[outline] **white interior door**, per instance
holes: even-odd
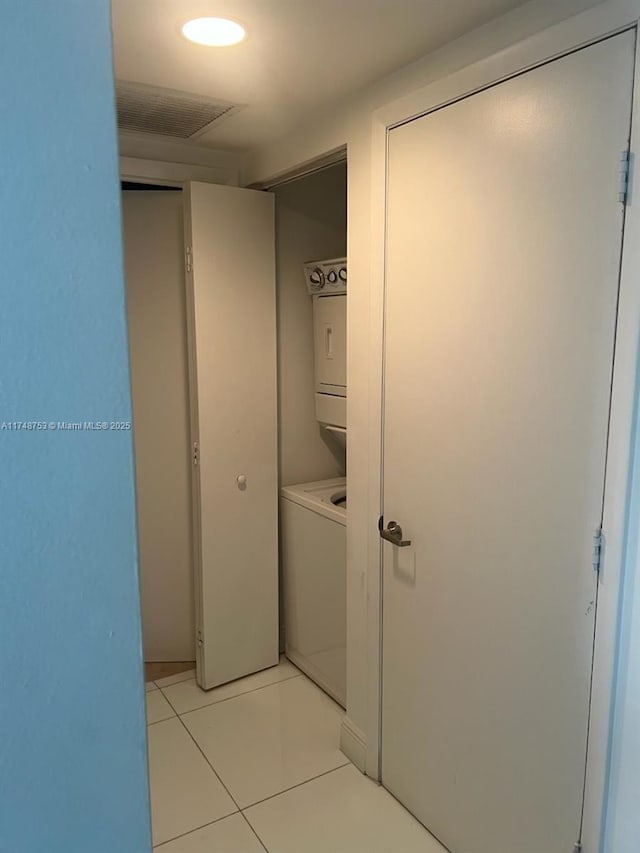
[[[192,395],[192,434],[200,455],[194,473],[197,530],[196,617],[199,636],[196,650],[198,683],[207,689],[278,663],[278,574],[275,250],[273,195],[267,193],[194,182],[188,188],[187,248],[192,252],[192,269],[189,274]]]
[[[592,567],[592,536],[601,519],[624,206],[618,202],[620,157],[629,139],[635,35],[627,32],[550,63],[392,130],[389,139],[388,219],[384,439],[384,520],[400,523],[409,548],[383,543],[383,783],[454,853],[570,853],[580,834],[597,579]]]

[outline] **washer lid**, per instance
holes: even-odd
[[[281,497],[312,510],[342,524],[346,524],[346,502],[333,503],[335,498],[346,497],[346,477],[327,480],[282,487],[280,491]]]

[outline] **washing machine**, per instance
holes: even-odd
[[[281,491],[280,510],[286,653],[287,657],[342,706],[346,707],[346,520],[347,510],[346,477],[283,487]]]

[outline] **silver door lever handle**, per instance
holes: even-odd
[[[411,540],[403,540],[403,534],[402,527],[394,521],[390,521],[385,530],[381,525],[380,528],[380,534],[381,538],[389,542],[397,547],[407,547],[411,545]]]

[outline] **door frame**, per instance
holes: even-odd
[[[153,184],[161,186],[179,186],[183,188],[189,181],[196,181],[233,186],[240,186],[240,178],[237,170],[225,167],[215,167],[172,162],[138,157],[120,156],[119,161],[121,180],[140,183]]]
[[[187,340],[189,441],[191,462],[189,467],[191,531],[191,552],[192,556],[191,573],[193,584],[192,612],[194,619],[193,653],[196,665],[196,672],[204,671],[203,652],[201,637],[204,622],[202,594],[203,574],[201,516],[201,495],[200,466],[193,463],[195,448],[199,444],[198,395],[195,340],[194,286],[191,260],[187,253],[191,228],[190,186],[194,182],[240,188],[236,170],[216,169],[189,164],[181,164],[120,156],[120,181],[181,190],[182,197],[183,221],[183,256],[184,290],[186,305],[186,336]]]
[[[395,101],[374,112],[371,125],[372,161],[371,267],[369,369],[370,406],[367,571],[367,621],[366,774],[381,780],[382,624],[382,550],[376,524],[382,512],[382,476],[386,261],[386,218],[388,135],[392,128],[607,37],[637,27],[640,17],[640,0],[609,0]],[[611,424],[606,473],[604,511],[605,546],[599,586],[584,814],[583,853],[599,853],[602,843],[608,775],[621,587],[625,569],[627,519],[630,495],[630,471],[636,441],[636,383],[640,338],[640,205],[631,192],[626,209],[611,411]],[[632,151],[640,152],[639,56],[637,43],[631,145]]]

